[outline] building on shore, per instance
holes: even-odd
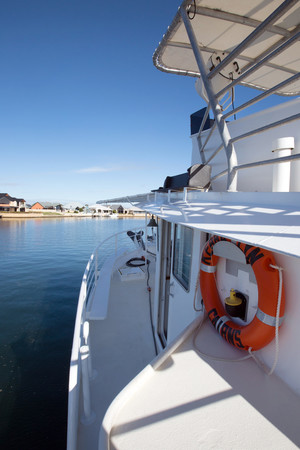
[[[57,203],[43,202],[35,202],[31,207],[31,208],[29,209],[38,211],[45,210],[59,211],[62,212],[63,210],[63,209],[62,205]]]
[[[24,199],[20,198],[11,197],[8,193],[0,193],[0,211],[15,212],[25,212],[25,207],[26,203]]]

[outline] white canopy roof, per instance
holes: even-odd
[[[300,4],[299,0],[271,0],[267,1],[263,0],[185,0],[181,7],[187,9],[190,21],[205,63],[208,63],[212,55],[220,55],[224,58],[235,49],[242,48],[235,56],[234,60],[238,67],[241,75],[255,62],[259,62],[277,47],[292,39],[287,45],[267,60],[257,69],[241,80],[240,84],[261,89],[269,89],[294,75],[298,74],[300,66],[300,45],[299,40]],[[167,72],[198,77],[200,76],[198,66],[185,27],[181,14],[179,10],[154,54],[153,59],[155,66],[159,69]],[[299,78],[292,83],[277,90],[276,93],[283,95],[298,95],[300,91],[300,80]],[[277,14],[275,20],[270,17],[264,29],[256,35],[255,39],[249,38],[252,32],[260,26],[278,7],[282,11]],[[245,48],[237,47],[247,38],[249,42]]]
[[[168,193],[158,193],[138,196],[130,198],[132,202],[149,213],[168,221],[222,236],[237,241],[241,241],[259,247],[266,248],[272,251],[290,255],[300,257],[300,193],[274,192],[202,192],[195,190],[186,192],[175,192],[169,197]]]

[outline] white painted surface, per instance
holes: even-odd
[[[168,340],[176,337],[197,315],[193,305],[203,241],[206,233],[216,234],[276,252],[276,260],[284,269],[284,283],[286,291],[286,313],[284,323],[280,330],[279,357],[275,376],[267,377],[253,360],[234,363],[211,361],[199,356],[190,337],[166,357],[164,364],[159,367],[151,365],[140,375],[138,384],[133,380],[128,388],[114,402],[117,412],[107,431],[111,436],[109,449],[197,449],[202,448],[239,449],[291,449],[300,446],[299,420],[300,412],[300,363],[298,357],[300,306],[299,298],[300,284],[300,192],[299,162],[292,162],[290,189],[298,192],[292,194],[272,193],[273,166],[266,166],[240,171],[238,178],[238,190],[251,192],[226,193],[226,177],[213,181],[213,189],[220,192],[190,192],[162,195],[156,193],[156,202],[140,205],[150,212],[170,222],[194,228],[194,239],[190,291],[185,291],[171,274]],[[97,368],[98,377],[91,381],[91,407],[97,416],[95,426],[80,425],[78,432],[78,449],[97,449],[98,433],[106,408],[116,395],[153,357],[153,345],[149,320],[148,293],[142,280],[122,281],[118,274],[114,275],[110,289],[110,267],[106,277],[105,292],[99,293],[98,300],[105,296],[106,302],[94,307],[104,309],[97,317],[107,320],[90,322],[90,342],[93,364]],[[295,153],[300,153],[300,129],[294,122],[236,142],[238,163],[244,164],[271,158],[272,142],[285,136],[295,136]],[[229,123],[230,134],[234,137],[299,112],[300,98],[265,111]],[[244,271],[239,270],[237,278],[226,274],[225,260],[221,256],[217,275],[220,291],[224,293],[236,282],[236,288],[251,296],[251,319],[256,309],[257,288]],[[224,357],[238,357],[242,354],[222,340],[209,323],[205,324],[194,342],[206,353]],[[234,1],[234,11],[238,14],[249,10],[255,19],[260,19],[261,12],[271,6],[255,0],[255,5]],[[212,176],[227,168],[225,153],[220,152],[212,163]],[[258,354],[267,365],[272,366],[275,350],[273,342]],[[215,131],[205,151],[206,158],[210,157],[221,142]],[[235,38],[231,30],[218,30],[218,42],[223,45],[226,34],[227,46]],[[261,39],[248,49],[253,56],[263,50],[265,40]],[[184,62],[180,55],[187,48],[173,46],[167,57],[179,56],[179,63]],[[193,144],[192,164],[200,162],[196,136],[192,136]],[[206,39],[217,31],[209,26],[210,19],[205,19],[202,28]],[[228,4],[222,0],[210,0],[206,6],[214,8]],[[160,282],[161,261],[158,257],[156,287]],[[277,175],[276,190],[288,190],[281,185],[282,177]],[[158,293],[152,291],[153,298],[158,302]],[[197,307],[201,295],[196,293]],[[268,77],[269,73],[262,73],[261,78]],[[278,81],[275,74],[272,85]],[[153,309],[157,313],[157,302]],[[79,409],[83,406],[81,397]]]
[[[282,2],[278,0],[254,0],[250,2],[235,0],[195,0],[189,12],[193,17],[193,5],[208,10],[210,9],[217,14],[201,14],[196,14],[191,23],[199,48],[202,52],[205,65],[216,53],[226,54],[237,47],[252,32],[254,27],[266,19]],[[186,31],[179,11],[173,20],[155,52],[154,63],[159,69],[167,72],[193,76],[199,76],[199,70],[193,53],[190,48]],[[262,61],[261,55],[271,52],[273,45],[282,38],[282,29],[292,31],[299,21],[299,6],[296,1],[285,14],[277,19],[275,23],[281,28],[280,33],[276,27],[259,34],[257,39],[237,54],[234,59],[242,72],[247,67],[248,59]],[[299,41],[276,55],[276,66],[264,64],[256,71],[247,75],[243,80],[244,84],[263,89],[272,87],[289,77],[291,73],[286,73],[282,68],[294,69],[296,74],[300,65],[299,52]],[[281,93],[299,93],[300,89],[299,79],[288,86],[277,90]],[[226,19],[217,17],[219,12],[227,12]],[[255,25],[247,23],[247,18],[258,20]],[[237,22],[230,15],[239,15],[241,20]],[[220,72],[226,76],[226,71],[224,67]],[[235,78],[236,74],[234,68],[231,75]],[[183,8],[187,6],[189,2],[183,2]]]
[[[273,177],[272,192],[289,192],[290,188],[290,169],[291,163],[289,162],[273,165]],[[294,137],[286,137],[275,140],[273,144],[273,149],[274,157],[278,158],[290,156],[295,146]]]
[[[182,201],[182,193],[179,193],[177,198],[168,204],[166,195],[160,194],[156,203],[150,203],[144,205],[151,213],[171,222],[186,225],[209,233],[216,234],[235,240],[274,251],[295,256],[300,256],[300,193],[270,193],[238,192],[234,193],[224,192],[194,192],[189,192],[187,202]]]
[[[85,424],[79,421],[78,426],[77,446],[73,447],[82,450],[92,450],[97,448],[99,431],[104,414],[109,405],[122,388],[146,366],[155,356],[154,346],[150,322],[149,309],[149,294],[147,290],[146,279],[123,282],[117,270],[112,277],[106,320],[90,320],[89,329],[90,354],[92,359],[92,365],[98,374],[96,378],[90,380],[89,385],[91,393],[91,409],[97,416],[92,424]],[[83,400],[81,395],[79,403],[79,419],[83,413]],[[153,259],[150,268],[150,285],[153,289]],[[80,380],[79,389],[82,393],[82,385]]]
[[[300,287],[300,262],[299,258],[291,257],[277,253],[275,256],[277,264],[284,268],[283,275],[284,287],[286,299],[285,314],[283,323],[280,329],[279,338],[279,358],[275,373],[280,377],[300,396],[300,360],[298,357],[299,352],[300,332],[299,324],[300,322],[300,303],[299,299]],[[274,341],[261,350],[261,356],[270,367],[273,363],[274,359],[275,346]]]
[[[273,141],[290,135],[295,138],[295,149],[292,154],[300,152],[300,128],[297,121],[295,121],[247,138],[239,141],[235,142],[238,164],[243,164],[272,159]],[[300,98],[296,98],[271,108],[266,109],[236,120],[228,122],[228,128],[232,138],[268,124],[299,113],[300,105]],[[239,170],[238,175],[237,191],[257,191],[272,192],[273,166],[271,165]],[[217,156],[209,163],[212,168],[212,176],[228,168],[225,151],[221,150]],[[216,129],[213,133],[205,150],[206,159],[208,159],[219,146],[222,142]],[[192,136],[192,152],[191,165],[201,162],[198,147],[196,134]],[[299,171],[294,172],[294,166],[299,168],[299,161],[293,161],[291,164],[291,191],[299,191],[299,181],[295,180],[296,175]],[[213,191],[226,191],[226,186],[227,178],[224,176],[212,182]],[[204,142],[210,130],[203,131],[203,140]]]
[[[291,392],[282,381],[274,376],[267,377],[252,359],[238,363],[220,362],[202,358],[195,350],[192,335],[176,351],[169,356],[163,365],[146,377],[145,383],[140,383],[141,388],[122,406],[112,426],[110,449],[126,450],[137,449],[206,449],[210,448],[227,449],[295,449],[300,445],[300,437],[298,423],[300,411],[300,399]],[[230,347],[215,332],[207,321],[196,338],[196,345],[208,353],[229,358],[238,358],[242,354],[237,350]]]
[[[182,331],[190,323],[194,320],[197,315],[193,307],[194,296],[197,283],[197,279],[199,274],[200,260],[200,251],[193,251],[192,258],[190,280],[190,286],[188,291],[183,288],[183,287],[173,274],[173,255],[172,258],[171,287],[170,292],[172,295],[170,298],[168,332],[168,343],[174,340]],[[198,230],[194,230],[193,237],[193,249],[196,249],[200,248],[200,241],[201,237]]]

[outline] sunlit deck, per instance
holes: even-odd
[[[256,448],[293,449],[300,445],[300,436],[298,422],[300,411],[300,398],[280,379],[274,375],[267,376],[252,358],[241,362],[227,362],[208,359],[199,355],[196,348],[200,347],[203,352],[223,358],[236,359],[246,354],[230,346],[215,332],[211,324],[207,321],[198,334],[198,329],[191,331],[167,357],[161,356],[144,370],[118,397],[109,411],[101,436],[101,449],[107,447],[120,450],[145,449],[197,449],[201,448],[234,449],[252,449]]]
[[[155,356],[155,350],[150,321],[149,300],[149,293],[147,289],[147,273],[144,279],[136,280],[122,281],[118,269],[112,277],[107,316],[105,320],[90,320],[90,345],[93,370],[97,370],[97,376],[90,380],[91,394],[91,407],[96,416],[95,421],[89,425],[84,425],[79,419],[78,441],[77,448],[98,449],[98,436],[102,420],[106,410],[114,398],[126,384],[146,366]],[[149,265],[150,279],[149,284],[153,287],[153,278],[154,262]],[[80,402],[79,409],[79,417],[83,415],[83,406]],[[147,271],[144,265],[143,270]]]

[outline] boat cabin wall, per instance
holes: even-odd
[[[300,153],[300,129],[298,120],[291,122],[238,141],[234,143],[237,156],[238,164],[243,164],[277,158],[278,153],[272,151],[276,140],[285,137],[294,137],[295,143],[295,148],[291,154]],[[300,105],[300,98],[295,99],[237,120],[228,122],[228,127],[232,138],[269,124],[299,113]],[[278,166],[272,164],[238,171],[237,191],[260,191],[271,192],[273,180],[273,167]],[[290,162],[290,191],[300,192],[300,160]],[[209,163],[212,168],[212,177],[221,172],[227,169],[227,161],[224,149],[222,149],[214,159]],[[217,130],[215,129],[211,136],[205,149],[206,162],[214,152],[221,144],[221,140]],[[202,162],[200,157],[197,137],[197,133],[192,136],[192,158],[191,165]],[[211,182],[213,191],[227,191],[227,177],[223,176]],[[204,142],[210,130],[204,130],[201,135],[202,141]]]
[[[188,228],[192,236],[192,249],[191,254],[189,280],[188,287],[183,286],[182,282],[178,276],[176,276],[176,261],[178,257],[176,253],[178,243],[176,243],[176,234],[174,230],[174,240],[172,260],[171,285],[171,295],[169,309],[169,342],[173,340],[191,321],[195,319],[196,316],[203,313],[202,309],[198,278],[199,274],[201,246],[202,241],[204,243],[206,234],[194,229]],[[195,305],[194,302],[194,296],[195,298]]]
[[[279,331],[278,361],[274,371],[274,373],[285,381],[290,387],[293,390],[300,394],[300,361],[297,355],[300,338],[300,330],[299,326],[300,316],[300,280],[299,276],[300,266],[300,259],[295,257],[290,256],[277,253],[273,253],[276,263],[276,265],[283,268],[283,284],[285,295],[285,310],[284,319]],[[233,321],[242,326],[249,324],[254,318],[257,312],[258,290],[254,272],[249,264],[242,265],[239,263],[235,263],[233,259],[219,257],[217,265],[216,282],[220,299],[225,309],[225,298],[229,296],[231,287],[236,290],[247,296],[247,312],[245,321],[233,317]],[[260,350],[256,353],[260,361],[264,363],[267,368],[272,368],[276,354],[276,341],[273,339],[271,343]],[[214,246],[214,254],[218,250]],[[268,292],[268,286],[266,286],[266,292]],[[205,349],[205,343],[203,343],[203,349]],[[275,326],[274,328],[274,337],[275,339]]]
[[[154,308],[155,328],[158,345],[161,349],[173,340],[198,316],[204,314],[201,301],[202,297],[198,282],[200,263],[203,248],[208,237],[207,233],[199,230],[173,224],[160,219],[159,230],[159,251],[157,255],[156,287],[154,301]],[[300,289],[300,259],[295,257],[276,253],[274,255],[277,265],[283,268],[283,281],[286,303],[284,320],[279,332],[279,352],[278,361],[274,373],[285,381],[292,390],[300,394],[300,361],[298,357],[298,344],[300,340],[300,299],[299,295]],[[246,275],[239,268],[233,276],[230,269],[230,277],[226,272],[228,267],[224,257],[219,257],[216,276],[220,299],[224,303],[225,298],[230,294],[230,289],[234,288],[247,295],[248,293],[248,321],[241,324],[250,323],[256,313],[257,307],[257,288],[255,276]],[[267,367],[272,368],[276,352],[275,339],[270,344],[257,352],[258,357]],[[166,339],[164,344],[161,336],[163,319],[165,319]],[[185,286],[180,276],[184,272],[188,277],[188,282]],[[164,263],[168,259],[170,263],[169,273],[164,270]],[[205,341],[202,346],[205,352]],[[251,307],[255,313],[249,312]],[[189,264],[190,270],[186,270]],[[224,339],[219,335],[220,340]]]
[[[295,257],[281,254],[274,254],[277,265],[283,268],[283,282],[285,294],[285,313],[283,323],[279,331],[279,353],[278,362],[274,372],[281,378],[300,396],[300,360],[298,356],[299,350],[298,346],[300,341],[300,279],[299,275],[300,271],[300,259]],[[275,350],[275,341],[274,340],[269,345],[261,350],[259,355],[269,368],[273,365]]]
[[[198,315],[203,313],[198,281],[200,262],[201,247],[204,243],[206,239],[206,233],[202,233],[198,230],[160,220],[159,227],[159,241],[156,265],[156,279],[155,284],[154,311],[156,335],[158,336],[158,345],[162,348],[176,338],[180,332],[194,320]],[[169,270],[167,267],[169,263]]]
[[[285,311],[283,323],[279,330],[278,360],[273,373],[282,378],[293,390],[300,394],[300,360],[296,357],[298,344],[300,340],[300,330],[298,325],[300,320],[300,279],[298,275],[300,270],[300,260],[299,258],[272,252],[277,266],[283,268],[283,286],[285,294]],[[243,294],[246,299],[246,314],[244,318],[231,317],[232,321],[243,327],[251,323],[257,314],[258,298],[260,298],[262,309],[264,301],[268,302],[269,284],[264,286],[264,296],[259,292],[254,271],[250,264],[246,263],[243,252],[239,250],[237,246],[228,242],[220,242],[213,247],[214,254],[218,256],[217,268],[215,276],[219,298],[225,310],[225,301],[232,289]],[[270,344],[264,347],[256,353],[259,360],[264,363],[267,368],[272,369],[276,356],[275,326],[273,327],[274,333],[274,339]],[[274,299],[275,305],[277,305],[279,290],[279,286]],[[208,354],[204,341],[201,347]],[[223,340],[219,333],[215,330],[219,340]],[[216,355],[221,356],[216,348]],[[241,357],[240,352],[235,358]]]

